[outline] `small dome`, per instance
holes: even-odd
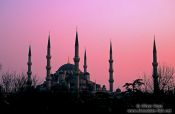
[[[117,93],[121,93],[121,89],[119,88],[117,88],[116,91]]]

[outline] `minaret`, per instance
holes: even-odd
[[[80,62],[79,53],[79,49],[78,36],[77,30],[76,29],[76,34],[75,47],[75,54],[74,59],[75,69],[76,83],[76,88],[75,88],[78,94],[79,90],[79,60]]]
[[[46,57],[47,61],[46,70],[46,81],[47,89],[51,89],[51,51],[50,38],[50,34],[49,32],[48,42],[47,49],[47,53]]]
[[[110,52],[109,56],[110,54],[109,65],[109,84],[110,88],[109,86],[110,92],[113,92],[113,81],[114,83],[113,76],[113,64],[112,51],[112,43],[110,41]]]
[[[87,73],[87,60],[86,55],[86,51],[85,49],[84,58],[84,67],[83,65],[84,69],[84,73]]]
[[[86,51],[85,49],[84,58],[84,66],[83,64],[84,71],[84,75],[86,80],[89,81],[90,81],[90,75],[88,71],[87,73],[87,60]]]
[[[29,46],[28,59],[27,66],[28,64],[28,69],[27,74],[28,76],[27,81],[27,85],[30,86],[31,86],[32,82],[31,77],[32,73],[31,68],[32,64],[31,57],[31,46]]]
[[[153,76],[152,74],[153,78],[154,88],[154,93],[158,93],[159,92],[159,88],[158,75],[157,69],[158,65],[157,58],[157,53],[155,39],[155,35],[154,37],[153,50],[153,64],[152,62],[153,70]]]

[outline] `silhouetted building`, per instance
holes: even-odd
[[[121,89],[119,88],[117,88],[115,92],[118,94],[119,93],[121,93]]]
[[[46,59],[47,57],[46,74],[46,81],[41,85],[38,87],[42,90],[43,88],[45,91],[46,87],[47,89],[51,89],[53,87],[59,86],[63,87],[72,92],[87,91],[100,91],[101,89],[101,88],[100,84],[96,84],[96,82],[91,81],[90,78],[90,74],[87,70],[87,60],[86,51],[85,49],[84,58],[84,62],[83,69],[84,67],[84,72],[82,72],[79,68],[79,60],[80,62],[79,53],[79,49],[78,34],[76,30],[75,48],[74,64],[69,63],[69,62],[63,65],[53,74],[51,74],[51,49],[50,38],[50,34],[49,34],[47,50],[47,54]]]
[[[85,49],[84,58],[84,66],[83,64],[84,71],[84,75],[89,82],[90,80],[90,75],[87,71],[87,62],[86,51]]]
[[[114,83],[113,76],[113,64],[112,51],[112,43],[110,41],[110,50],[109,57],[110,55],[109,64],[109,84],[110,92],[113,92],[113,81]]]
[[[75,52],[74,61],[75,67],[74,71],[75,79],[74,83],[76,87],[73,88],[78,92],[79,92],[80,81],[80,77],[79,64],[80,59],[79,56],[79,48],[78,35],[77,31],[76,30],[76,35],[75,48]],[[82,84],[84,82],[83,80]]]
[[[29,46],[28,59],[27,66],[28,64],[28,69],[27,74],[28,76],[27,81],[27,85],[30,86],[31,86],[32,82],[31,77],[32,73],[31,68],[32,64],[31,57],[31,46]]]
[[[51,74],[51,51],[50,38],[50,32],[49,35],[47,48],[47,53],[46,57],[47,61],[46,70],[46,86],[49,91],[51,88],[51,79],[52,81]]]
[[[102,87],[102,91],[105,92],[106,92],[106,86],[104,84]]]
[[[154,93],[158,93],[159,92],[159,88],[158,75],[157,69],[158,65],[157,58],[157,53],[155,40],[155,36],[154,35],[154,39],[153,50],[153,64],[152,62],[153,70],[153,76],[152,74],[153,78],[153,83],[154,89]]]

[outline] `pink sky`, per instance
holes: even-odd
[[[85,0],[10,0],[0,0],[0,62],[2,65],[2,72],[8,71],[27,72],[27,59],[28,47],[31,43],[32,49],[32,61],[33,63],[32,68],[33,74],[36,74],[40,79],[44,80],[46,75],[46,49],[49,30],[51,34],[52,64],[52,73],[54,73],[59,67],[67,62],[68,57],[70,58],[70,62],[73,63],[74,51],[74,47],[76,26],[78,26],[79,41],[80,49],[80,67],[83,71],[83,56],[85,47],[87,51],[88,69],[91,75],[91,80],[96,80],[97,83],[104,84],[108,87],[108,81],[109,75],[108,76],[109,43],[112,39],[113,48],[114,70],[114,88],[122,87],[124,83],[132,81],[145,73],[150,75],[152,70],[152,53],[153,37],[155,33],[158,53],[158,60],[159,64],[166,64],[175,66],[175,0]]]

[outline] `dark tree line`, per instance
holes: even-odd
[[[27,75],[23,73],[19,74],[18,74],[14,72],[5,72],[7,73],[2,73],[0,76],[0,80],[1,92],[6,94],[20,92],[18,91],[23,91],[27,86]],[[35,87],[36,87],[38,82],[37,78],[35,77],[37,76],[32,76],[32,85],[30,86]]]
[[[175,92],[175,82],[174,77],[175,73],[174,71],[174,67],[165,65],[161,65],[163,66],[159,66],[158,69],[158,74],[159,78],[158,79],[159,87],[161,92]],[[143,81],[144,85],[143,90],[145,92],[153,92],[153,83],[152,74],[151,76],[144,74],[143,77]]]

